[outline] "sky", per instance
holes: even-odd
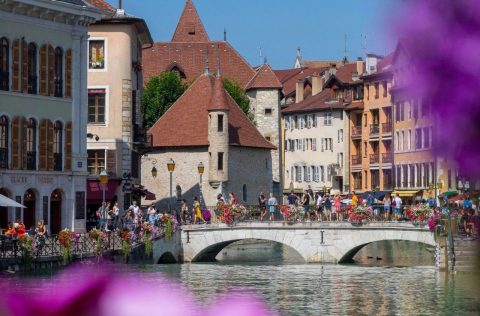
[[[345,53],[345,44],[348,60],[355,60],[359,57],[364,57],[366,52],[384,55],[390,53],[395,48],[396,40],[393,36],[388,35],[389,25],[392,15],[399,7],[400,0],[230,0],[193,0],[211,40],[223,40],[224,28],[227,32],[227,40],[253,66],[263,63],[264,57],[273,69],[285,69],[293,67],[297,50],[300,46],[304,60],[341,60]],[[127,13],[143,18],[147,22],[154,41],[170,41],[186,0],[123,0],[123,7]],[[105,0],[114,6],[118,7],[118,0]]]

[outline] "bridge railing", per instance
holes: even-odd
[[[275,206],[274,211],[270,213],[270,208],[268,205],[263,208],[257,205],[244,205],[240,207],[243,211],[235,213],[236,215],[231,218],[225,218],[224,210],[220,207],[216,206],[207,206],[204,210],[204,215],[210,213],[210,222],[215,223],[224,222],[228,222],[229,219],[234,222],[276,221],[293,221],[297,222],[306,221],[324,221],[329,222],[348,221],[349,215],[351,210],[351,206],[341,204],[340,208],[333,206],[325,206],[317,207],[311,204],[308,211],[304,208],[297,205],[294,210],[295,214],[292,216],[285,216],[286,212],[291,214],[292,210],[283,211],[290,205],[281,205]],[[401,207],[401,213],[397,218],[395,215],[395,209],[392,205],[387,212],[382,204],[375,204],[371,206],[372,212],[368,218],[368,221],[380,222],[403,221],[410,221],[405,211],[414,206],[406,205]],[[201,220],[197,220],[197,223],[201,223]],[[205,209],[207,209],[208,213],[205,213]]]

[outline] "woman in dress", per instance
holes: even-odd
[[[334,211],[337,215],[337,220],[343,221],[343,215],[341,212],[341,199],[339,194],[337,193],[334,198]]]
[[[193,205],[194,211],[194,224],[198,223],[197,222],[197,220],[201,220],[203,223],[207,223],[206,222],[203,217],[200,204],[198,197],[194,197],[194,201]]]

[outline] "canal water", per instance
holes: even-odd
[[[193,294],[200,304],[207,306],[224,293],[249,292],[258,296],[281,315],[479,315],[480,308],[479,297],[479,279],[477,274],[449,275],[438,271],[434,266],[432,250],[425,246],[417,244],[390,242],[371,244],[360,251],[355,258],[356,263],[337,265],[307,264],[298,262],[297,254],[279,244],[254,241],[231,245],[216,257],[221,261],[214,263],[172,264],[173,265],[112,266],[115,270],[126,275],[144,274],[152,282],[163,280],[166,277],[180,283],[182,288]],[[9,288],[21,287],[23,276],[9,277]],[[34,276],[43,281],[51,277],[51,274]],[[70,277],[75,281],[75,270]]]

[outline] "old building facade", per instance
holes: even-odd
[[[99,183],[98,175],[104,169],[109,173],[109,182],[106,188],[106,201],[118,201],[121,208],[128,208],[131,202],[131,196],[139,186],[140,178],[140,157],[145,140],[141,115],[140,99],[143,87],[142,64],[142,48],[150,46],[153,42],[146,24],[144,20],[127,14],[122,8],[116,9],[102,0],[91,0],[96,7],[102,10],[102,18],[94,24],[89,27],[88,66],[88,132],[91,137],[88,141],[88,162],[87,209],[90,216],[94,215],[102,201],[102,187]]]
[[[169,204],[170,192],[169,172],[166,165],[171,159],[176,163],[172,174],[173,206],[178,209],[180,199],[185,198],[190,204],[197,195],[207,207],[216,205],[216,194],[233,192],[239,201],[246,204],[255,204],[258,191],[269,192],[272,181],[272,164],[271,151],[277,149],[263,137],[225,90],[220,75],[212,76],[208,70],[199,77],[158,121],[148,131],[152,136],[152,151],[142,158],[142,183],[155,194],[157,206],[165,210]],[[197,172],[200,163],[205,167],[202,176]],[[155,166],[158,172],[154,178],[149,170]]]
[[[87,68],[87,26],[100,17],[99,12],[85,1],[62,0],[58,1],[2,1],[0,5],[0,193],[25,205],[25,209],[0,209],[0,226],[5,229],[8,221],[21,219],[28,228],[41,219],[45,221],[50,232],[55,234],[65,227],[81,232],[85,230],[86,212],[85,208],[87,169],[86,130],[87,120]]]
[[[171,42],[157,42],[151,47],[143,50],[145,76],[145,83],[150,77],[158,75],[165,71],[170,70],[176,71],[185,81],[192,82],[203,74],[206,62],[214,74],[220,68],[223,77],[237,82],[247,93],[257,130],[277,148],[281,148],[280,125],[280,91],[282,86],[268,65],[263,65],[257,68],[252,67],[230,44],[225,38],[221,41],[211,41],[192,1],[187,0],[173,36]],[[273,150],[271,154],[272,168],[272,182],[266,190],[279,194],[282,180],[281,167],[281,150]]]

